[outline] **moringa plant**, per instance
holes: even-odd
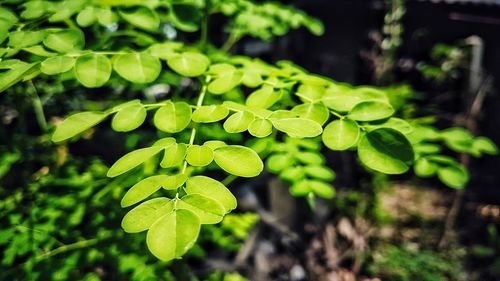
[[[85,88],[102,88],[102,92],[114,90],[110,86],[120,85],[132,93],[169,81],[174,89],[168,93],[169,97],[152,102],[133,99],[104,110],[85,111],[71,115],[56,127],[51,139],[57,143],[70,141],[107,119],[111,119],[111,128],[118,132],[131,132],[146,123],[160,131],[160,138],[146,147],[134,150],[119,158],[108,170],[108,177],[116,177],[130,172],[150,159],[159,158],[159,166],[156,174],[140,180],[125,193],[121,202],[122,208],[134,207],[123,217],[122,228],[129,233],[147,232],[147,247],[157,258],[166,261],[181,257],[194,245],[203,224],[216,224],[237,207],[237,199],[212,170],[219,169],[231,177],[253,178],[264,170],[263,158],[268,155],[267,168],[292,182],[291,193],[298,196],[333,198],[334,172],[325,166],[321,150],[322,146],[335,151],[356,151],[360,163],[367,169],[386,174],[403,174],[409,170],[415,159],[414,148],[418,148],[418,174],[427,176],[435,174],[421,163],[442,163],[422,152],[426,138],[416,143],[415,137],[423,138],[409,121],[399,117],[391,97],[385,90],[366,86],[356,87],[313,74],[287,61],[269,64],[258,59],[227,54],[230,47],[245,35],[269,40],[285,33],[291,28],[306,27],[315,34],[322,34],[322,26],[318,21],[291,7],[273,3],[256,3],[245,0],[167,0],[125,1],[103,0],[30,1],[6,0],[0,7],[0,90],[8,93],[13,85],[42,77],[64,82],[75,81]],[[226,29],[229,33],[227,41],[220,50],[208,42],[208,16],[221,13],[229,17]],[[437,172],[451,187],[464,187],[463,174]],[[475,140],[471,144],[478,153],[497,153],[493,143]],[[188,44],[188,39],[176,40],[179,31],[194,32],[200,29],[200,41]],[[211,135],[222,130],[227,134],[244,136],[227,142]],[[243,140],[251,138],[261,139],[251,145]],[[444,139],[456,137],[449,132]]]

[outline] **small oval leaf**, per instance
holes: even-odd
[[[147,112],[143,105],[139,103],[140,104],[134,104],[124,108],[117,112],[113,118],[111,126],[112,126],[113,130],[120,132],[126,132],[134,130],[140,126],[146,120]]]
[[[108,171],[107,176],[110,177],[115,177],[128,171],[138,166],[146,161],[164,149],[160,146],[154,146],[146,148],[139,149],[128,153],[116,161]]]
[[[255,151],[249,148],[242,146],[234,145],[219,148],[214,151],[214,159],[218,166],[228,173],[238,176],[245,177],[254,177],[258,175],[262,172],[263,168],[263,162]]]
[[[52,141],[56,142],[60,142],[66,140],[75,136],[89,129],[104,120],[108,116],[106,113],[98,112],[82,112],[70,116],[63,121],[60,125],[58,125],[52,137]]]
[[[222,204],[225,209],[226,213],[236,208],[237,204],[237,201],[233,194],[220,182],[211,178],[204,176],[197,176],[187,179],[185,190],[187,194],[200,194],[206,197],[213,199],[218,202]]]
[[[207,197],[200,194],[188,194],[180,199],[177,203],[177,208],[182,209],[186,209],[191,211],[199,217],[201,224],[215,224],[221,222],[225,214],[225,209],[222,204],[213,199]]]
[[[157,128],[163,131],[170,133],[176,133],[181,131],[185,129],[189,124],[191,120],[192,114],[191,108],[188,103],[182,102],[178,102],[174,103],[170,101],[167,101],[164,106],[160,107],[156,112],[154,116],[154,123]]]
[[[291,137],[298,138],[314,137],[319,135],[323,132],[321,125],[314,121],[308,119],[302,118],[284,118],[282,119],[276,119],[272,121],[274,127],[278,130],[284,132]]]
[[[356,144],[359,138],[360,133],[360,129],[356,122],[348,119],[343,119],[339,120],[335,120],[330,123],[325,127],[322,137],[323,142],[326,146],[332,150],[344,150],[348,149]]]
[[[125,232],[132,233],[136,233],[144,231],[150,228],[153,223],[163,216],[169,213],[173,210],[173,206],[172,201],[168,198],[163,197],[159,197],[144,202],[139,205],[128,212],[124,217],[122,221],[121,225]]]
[[[348,117],[353,120],[360,121],[371,121],[383,119],[390,117],[394,114],[394,110],[390,104],[384,102],[378,101],[366,101],[358,104],[353,107],[349,112]]]
[[[87,54],[79,57],[76,61],[74,68],[75,75],[77,79],[80,83],[86,87],[92,88],[99,87],[103,85],[108,81],[111,74],[112,67],[110,62],[108,58],[104,55],[92,54]]]
[[[125,79],[134,83],[148,83],[153,82],[157,78],[160,73],[161,69],[161,64],[159,59],[146,53],[131,53],[117,56],[114,61],[113,67],[118,74]]]

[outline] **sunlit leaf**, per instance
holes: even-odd
[[[164,149],[160,146],[154,146],[146,148],[138,149],[128,153],[116,161],[108,171],[107,176],[110,177],[115,177],[128,171],[140,165],[145,162],[152,157],[160,152],[160,151]]]
[[[237,205],[237,201],[233,194],[220,182],[211,178],[204,176],[196,176],[190,178],[187,180],[185,190],[187,194],[200,194],[206,197],[213,199],[221,204],[225,209],[226,213],[236,208]]]
[[[384,102],[374,101],[365,101],[367,102],[362,102],[354,106],[349,112],[348,117],[353,120],[360,121],[369,121],[378,120],[390,117],[394,114],[394,110],[390,104]]]
[[[249,124],[248,128],[248,132],[252,135],[256,137],[261,138],[268,136],[272,133],[273,126],[270,120],[260,118],[256,118]]]
[[[225,107],[221,105],[205,105],[207,106],[202,106],[198,108],[193,112],[192,119],[194,122],[201,123],[210,123],[222,120],[223,119],[229,114],[229,110]]]
[[[121,206],[126,207],[130,206],[139,202],[151,195],[160,189],[163,185],[163,181],[165,181],[168,176],[164,175],[155,175],[157,176],[152,176],[144,179],[140,181],[130,188],[123,197],[121,201]]]
[[[183,209],[179,209],[171,212],[158,219],[149,229],[146,239],[148,247],[152,254],[162,261],[169,261],[175,258],[180,257],[186,253],[194,244],[200,232],[200,221],[198,217],[190,211]]]
[[[227,118],[223,125],[224,129],[229,133],[238,133],[243,132],[247,130],[250,124],[255,118],[255,117],[252,113],[245,111],[240,111],[233,114]]]
[[[112,67],[110,62],[108,58],[104,55],[92,54],[88,54],[78,57],[74,67],[75,75],[78,81],[86,87],[92,88],[99,87],[103,85],[108,81],[111,74]]]
[[[160,164],[162,168],[167,168],[174,167],[178,166],[182,164],[186,156],[187,151],[187,147],[186,144],[180,143],[179,144],[175,143],[175,144],[169,146],[165,149],[165,153],[163,158]]]
[[[77,29],[67,29],[64,30],[48,34],[46,38],[43,40],[43,44],[48,48],[57,52],[62,53],[67,53],[82,50],[85,45],[85,39],[84,35],[82,31]]]
[[[158,58],[150,55],[146,53],[132,53],[128,54],[118,55],[114,60],[113,67],[118,74],[125,79],[134,83],[148,83],[153,82],[157,78],[160,73],[161,69],[161,64]]]
[[[206,146],[202,145],[190,145],[187,149],[186,161],[191,165],[194,166],[206,166],[210,164],[212,162],[214,158],[214,154],[212,149]]]
[[[278,130],[286,133],[291,137],[299,138],[314,137],[319,135],[323,132],[321,125],[318,123],[309,119],[301,118],[285,118],[283,119],[277,119],[272,121],[274,127]]]
[[[194,77],[202,75],[208,67],[210,60],[204,55],[199,53],[189,52],[185,52],[183,53],[174,55],[169,58],[167,62],[169,67],[173,69],[176,72],[184,76],[190,77]]]
[[[168,198],[163,197],[159,197],[144,202],[139,205],[128,212],[124,217],[122,221],[121,225],[125,232],[132,233],[136,233],[144,231],[149,229],[153,223],[173,210],[173,205],[172,201]]]
[[[113,130],[121,132],[126,132],[134,130],[140,126],[145,121],[147,114],[146,110],[142,104],[138,103],[139,104],[133,104],[129,106],[122,109],[116,113],[112,120],[111,127],[112,125]]]
[[[75,59],[71,57],[65,56],[55,56],[45,59],[41,64],[40,70],[44,73],[49,75],[53,75],[61,73],[66,72],[72,69],[75,64]]]
[[[192,112],[190,107],[187,103],[183,102],[178,102],[174,103],[168,100],[163,106],[159,108],[154,116],[154,123],[157,128],[161,130],[166,132],[173,133],[179,132],[185,129],[189,124],[191,120]]]
[[[55,131],[52,137],[52,141],[56,142],[60,142],[66,140],[75,136],[89,129],[104,120],[108,116],[106,113],[98,112],[82,112],[70,116],[57,126]]]
[[[200,194],[189,194],[181,198],[177,203],[177,208],[182,209],[186,209],[192,212],[197,215],[200,220],[200,224],[213,224],[218,223],[222,220],[224,216],[226,211],[223,205],[215,200]]]
[[[347,119],[342,119],[338,120],[335,120],[328,124],[325,128],[322,135],[322,139],[324,144],[329,148],[333,150],[344,150],[348,149],[356,144],[359,138],[360,133],[360,129],[358,125],[355,121]]]
[[[243,146],[235,145],[228,146],[219,148],[214,151],[214,159],[218,166],[222,168],[225,171],[231,174],[242,177],[254,177],[260,174],[263,169],[263,165],[262,161],[255,151],[249,148]]]

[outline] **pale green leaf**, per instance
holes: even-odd
[[[112,126],[113,130],[120,132],[126,132],[134,130],[140,126],[145,121],[147,114],[146,110],[142,104],[138,103],[139,104],[133,104],[122,109],[117,112],[113,118],[111,126]]]
[[[227,146],[227,144],[225,142],[217,140],[209,140],[211,141],[206,141],[203,145],[208,147],[214,150],[221,147]]]
[[[285,118],[283,119],[277,119],[272,121],[274,127],[278,130],[284,132],[291,137],[299,138],[314,137],[319,135],[323,132],[321,125],[316,122],[309,119],[301,118]]]
[[[173,69],[176,72],[184,76],[190,77],[194,77],[202,75],[207,69],[210,61],[205,55],[199,53],[189,52],[185,52],[183,53],[174,55],[169,58],[167,62],[169,67]]]
[[[52,141],[56,142],[60,142],[66,140],[75,136],[89,129],[104,120],[108,115],[108,114],[100,112],[82,112],[70,116],[57,126],[55,131],[52,137]]]
[[[188,175],[180,173],[182,174],[179,174],[168,176],[162,181],[162,187],[167,190],[174,190],[180,187],[185,183],[187,179],[187,176]]]
[[[330,114],[327,108],[321,103],[306,103],[299,105],[295,106],[291,111],[298,115],[296,116],[314,121],[322,125],[329,119]]]
[[[127,213],[124,217],[122,221],[121,225],[125,232],[130,233],[136,233],[144,231],[149,229],[153,223],[154,223],[160,218],[173,211],[173,206],[172,200],[164,197],[159,197],[144,202],[134,208]]]
[[[157,176],[152,176],[144,179],[140,181],[130,188],[123,197],[121,201],[121,207],[127,207],[137,203],[143,200],[157,191],[163,186],[163,182],[169,177],[165,175],[155,175]]]
[[[148,160],[152,157],[160,152],[164,148],[160,146],[153,146],[146,148],[138,149],[128,153],[116,161],[108,171],[107,176],[110,177],[115,177],[124,173],[140,165]]]
[[[57,52],[62,53],[68,53],[78,51],[83,49],[85,45],[85,39],[84,35],[82,31],[77,29],[68,29],[48,34],[46,38],[43,40],[43,44],[48,48]]]
[[[201,145],[190,145],[187,149],[186,161],[191,165],[201,167],[209,165],[213,160],[214,158],[214,154],[212,149],[207,146]]]
[[[32,74],[38,70],[39,63],[33,63],[29,64],[27,63],[20,63],[6,71],[0,72],[0,93],[11,87],[13,85],[21,81]]]
[[[229,114],[229,110],[225,107],[221,105],[204,105],[206,106],[201,106],[196,109],[193,113],[192,115],[192,119],[194,122],[201,123],[210,123],[219,121],[223,119]]]
[[[222,168],[225,171],[231,174],[242,177],[254,177],[260,174],[263,169],[263,165],[262,161],[255,151],[249,148],[243,146],[235,145],[228,146],[219,148],[214,151],[214,159],[218,166]]]
[[[153,56],[146,53],[132,53],[128,54],[118,55],[114,60],[113,67],[118,74],[125,79],[134,83],[148,83],[153,82],[157,78],[160,73],[161,69],[161,64],[158,58]]]
[[[497,155],[498,153],[498,148],[495,143],[488,138],[484,137],[478,137],[473,140],[472,147],[482,153],[485,153],[491,155]]]
[[[358,141],[360,133],[360,129],[358,125],[355,121],[347,119],[341,119],[339,120],[335,120],[330,123],[326,126],[322,135],[322,139],[324,144],[329,148],[333,150],[345,150],[355,145]]]
[[[270,120],[260,118],[256,118],[249,124],[248,128],[248,132],[252,135],[256,137],[261,138],[268,136],[272,133],[273,126]]]
[[[160,20],[158,14],[154,11],[148,8],[143,6],[139,6],[139,7],[131,9],[123,10],[119,10],[119,14],[124,20],[137,27],[149,31],[158,31],[160,24]]]
[[[247,130],[250,124],[255,118],[255,117],[252,113],[245,111],[240,111],[233,114],[227,118],[223,125],[224,129],[229,133],[238,133],[243,132]]]
[[[175,167],[181,165],[185,159],[187,151],[187,147],[186,144],[180,143],[178,144],[176,143],[169,146],[165,149],[165,153],[160,165],[162,168],[166,168]]]
[[[99,87],[103,85],[108,81],[111,74],[112,67],[110,62],[108,58],[104,55],[92,54],[87,54],[81,56],[77,59],[74,67],[75,75],[77,79],[80,83],[86,87],[92,88]]]
[[[293,157],[289,154],[285,153],[281,153],[279,154],[274,154],[267,158],[266,162],[266,166],[268,170],[274,173],[278,173],[294,164],[294,160]]]
[[[56,56],[48,58],[41,63],[40,68],[41,72],[42,72],[49,75],[53,75],[61,73],[66,72],[72,69],[75,64],[75,59],[71,57],[65,56]]]
[[[407,171],[414,157],[412,147],[408,140],[399,132],[393,129],[387,128],[381,128],[367,133],[361,137],[358,146],[358,155],[361,162],[369,168],[386,174],[401,174]]]
[[[163,131],[170,133],[174,133],[179,132],[185,129],[189,124],[191,120],[192,114],[191,108],[187,103],[183,102],[178,102],[174,103],[170,101],[166,101],[164,106],[159,108],[154,116],[154,123],[157,128]]]
[[[264,85],[259,89],[255,91],[248,96],[246,100],[246,105],[252,107],[263,108],[267,109],[276,103],[280,99],[282,95],[281,91],[274,91],[273,87],[268,85]]]
[[[179,209],[171,212],[158,219],[149,229],[146,239],[148,248],[154,256],[163,261],[168,261],[182,256],[193,246],[199,235],[201,225],[198,217],[190,211],[183,209]]]
[[[87,7],[80,11],[77,16],[76,19],[77,24],[82,27],[87,27],[91,25],[96,21],[97,17],[97,15],[96,8],[92,6],[87,6]]]
[[[423,178],[430,177],[436,174],[437,171],[439,167],[435,164],[429,161],[425,158],[420,158],[415,161],[414,170],[416,175]]]
[[[197,215],[200,220],[200,224],[214,224],[218,223],[222,220],[224,216],[226,211],[223,205],[215,200],[200,194],[189,194],[181,198],[177,203],[177,208],[182,209],[186,209],[192,212]]]
[[[206,197],[213,199],[221,204],[225,209],[226,213],[236,208],[237,204],[237,201],[233,194],[220,182],[211,178],[204,176],[196,176],[190,178],[187,180],[185,190],[187,194],[200,194]]]
[[[446,185],[449,187],[459,189],[464,188],[469,180],[469,175],[466,169],[461,165],[456,164],[444,167],[440,167],[437,171],[438,178]]]
[[[304,167],[304,171],[308,176],[322,180],[329,181],[333,180],[335,178],[335,174],[332,170],[327,167],[320,165],[310,165]]]
[[[384,102],[376,101],[366,101],[360,103],[356,105],[349,111],[348,116],[350,119],[358,121],[371,121],[383,119],[390,117],[394,114],[394,110],[390,104]]]
[[[9,37],[8,46],[13,48],[18,49],[29,47],[35,45],[39,43],[46,37],[47,33],[44,31],[14,31],[9,33]]]

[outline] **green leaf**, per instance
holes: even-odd
[[[312,192],[310,185],[308,180],[300,180],[302,181],[297,181],[291,186],[290,191],[291,194],[296,197],[301,197],[306,196],[310,193]]]
[[[32,63],[30,64],[26,63],[19,63],[10,69],[6,71],[0,72],[0,92],[2,92],[9,88],[15,84],[21,81],[34,72],[38,69],[38,63]]]
[[[260,138],[266,137],[270,135],[272,132],[273,126],[271,122],[269,120],[260,118],[256,118],[249,124],[248,129],[249,133],[254,136]]]
[[[440,167],[437,171],[438,178],[446,185],[449,187],[459,189],[464,188],[469,180],[469,175],[466,169],[462,165],[457,164],[444,167]]]
[[[349,111],[348,116],[350,119],[358,121],[371,121],[383,119],[390,117],[394,114],[394,110],[390,104],[384,102],[376,101],[365,101],[367,102],[362,102],[356,105]]]
[[[219,121],[223,119],[229,114],[229,110],[225,107],[221,105],[204,105],[206,106],[201,106],[196,109],[193,113],[192,118],[193,121],[199,123],[210,123]]]
[[[356,105],[361,102],[362,102],[362,98],[357,94],[353,91],[349,90],[344,90],[346,89],[340,90],[336,89],[335,91],[330,90],[326,92],[322,99],[323,104],[332,109],[339,112],[348,112]]]
[[[243,132],[247,130],[250,124],[255,118],[255,117],[252,113],[245,111],[240,111],[233,114],[227,118],[223,125],[224,129],[229,133],[238,133]]]
[[[186,161],[191,165],[194,166],[201,167],[209,165],[212,162],[214,158],[214,154],[211,148],[208,147],[203,145],[190,145],[187,149]]]
[[[497,155],[498,153],[498,149],[495,143],[488,138],[484,137],[476,137],[473,141],[472,145],[473,149],[475,149],[482,153],[485,153],[491,155]]]
[[[220,182],[211,178],[204,176],[197,176],[187,179],[185,190],[187,194],[199,194],[212,199],[220,203],[225,209],[226,213],[236,208],[237,206],[237,201],[233,194]]]
[[[176,3],[172,5],[171,14],[171,20],[175,27],[183,31],[188,32],[193,32],[198,30],[200,25],[200,20],[202,16],[200,8],[195,5],[190,4],[189,2],[183,3],[179,1],[181,3]]]
[[[48,75],[53,75],[61,73],[66,72],[72,69],[75,64],[75,59],[71,57],[65,56],[56,56],[48,58],[41,63],[41,69],[40,67],[41,72],[42,72]]]
[[[161,71],[161,64],[159,59],[146,53],[132,53],[128,54],[118,55],[114,60],[113,67],[118,74],[125,79],[134,83],[149,83],[154,81],[159,75]]]
[[[307,180],[308,184],[313,193],[320,197],[327,199],[332,199],[335,195],[335,189],[329,184],[321,181],[313,180]]]
[[[307,103],[299,105],[298,105],[293,108],[292,112],[296,113],[299,117],[311,120],[316,122],[322,125],[329,119],[330,114],[328,110],[323,104],[319,103]]]
[[[134,130],[140,126],[146,120],[147,112],[143,105],[139,103],[137,103],[126,107],[117,112],[113,118],[111,126],[112,126],[113,130],[120,132],[126,132]]]
[[[137,203],[141,201],[151,195],[157,191],[163,186],[163,182],[169,178],[165,175],[155,175],[157,176],[152,176],[144,179],[140,181],[130,188],[123,197],[121,201],[121,207],[127,207]]]
[[[319,135],[323,132],[321,125],[314,121],[308,119],[302,118],[286,118],[280,119],[272,120],[273,126],[278,130],[284,132],[291,137],[298,138],[314,137]]]
[[[9,33],[9,39],[8,46],[14,48],[19,49],[32,46],[37,44],[43,40],[46,36],[48,34],[44,31],[14,31]]]
[[[187,147],[186,144],[180,143],[178,144],[176,143],[169,146],[165,149],[165,153],[160,165],[163,168],[169,168],[178,166],[182,164],[185,159],[187,151]]]
[[[263,162],[255,151],[249,148],[243,146],[235,145],[228,146],[219,148],[214,151],[214,159],[218,166],[228,173],[238,176],[243,177],[254,177],[258,175],[262,172],[263,168]]]
[[[121,225],[125,232],[130,233],[136,233],[144,231],[149,229],[153,223],[154,223],[160,218],[173,211],[173,206],[172,200],[164,197],[159,197],[144,202],[134,208],[127,213],[124,217],[122,221]]]
[[[437,165],[429,161],[425,158],[421,158],[417,159],[414,166],[414,170],[416,175],[423,178],[430,177],[436,174],[438,167]]]
[[[136,167],[145,162],[152,157],[160,152],[164,148],[160,146],[153,146],[146,148],[138,149],[128,153],[116,161],[108,171],[107,176],[110,177],[115,177],[124,173]]]
[[[215,64],[210,67],[209,73],[216,75],[216,79],[209,83],[208,87],[208,91],[214,94],[222,94],[228,92],[238,85],[239,85],[243,77],[243,73],[237,70],[234,66],[227,64]]]
[[[301,179],[305,177],[305,172],[303,167],[301,166],[293,166],[295,167],[290,167],[283,170],[280,174],[280,178],[292,182],[296,182]]]
[[[80,83],[86,87],[93,88],[99,87],[103,85],[108,81],[111,74],[112,67],[110,62],[108,58],[104,55],[92,54],[87,54],[79,57],[76,61],[74,69],[76,78]]]
[[[250,88],[254,88],[257,87],[263,83],[262,77],[258,71],[250,68],[246,68],[244,71],[241,83]]]
[[[168,176],[164,179],[162,183],[162,187],[167,190],[174,190],[180,187],[185,183],[187,179],[187,175],[185,174],[175,174],[177,175]]]
[[[325,92],[325,88],[323,86],[315,85],[301,84],[296,93],[296,95],[300,97],[303,102],[308,103],[313,103],[317,101],[321,100]]]
[[[360,133],[360,129],[358,125],[355,121],[348,119],[341,119],[339,120],[335,120],[330,123],[325,127],[322,137],[323,142],[326,146],[332,150],[345,150],[350,148],[354,146],[358,141]]]
[[[192,212],[197,215],[200,220],[200,224],[215,224],[221,222],[224,216],[226,211],[223,205],[215,200],[200,194],[190,194],[181,198],[177,203],[177,208],[182,209],[186,209]]]
[[[246,105],[252,107],[264,108],[266,109],[270,107],[276,103],[282,97],[281,91],[274,91],[273,87],[268,85],[264,85],[259,89],[255,91],[248,96],[246,101]]]
[[[274,154],[267,158],[266,162],[266,166],[268,170],[274,173],[278,173],[294,164],[294,160],[292,156],[289,154],[283,153],[279,153],[281,154]]]
[[[157,128],[163,131],[170,133],[174,133],[179,132],[185,129],[189,124],[191,120],[192,114],[191,108],[188,103],[182,102],[178,102],[174,103],[170,101],[166,101],[164,106],[158,109],[154,117],[154,123]]]
[[[156,31],[159,29],[160,21],[158,14],[154,11],[148,8],[143,6],[138,7],[133,9],[125,10],[119,10],[119,14],[124,20],[137,27],[144,30],[151,31]]]
[[[199,53],[189,52],[185,52],[183,53],[174,55],[169,58],[167,62],[169,67],[173,69],[176,72],[184,76],[190,77],[194,77],[202,75],[207,70],[210,60],[204,55]]]
[[[402,119],[392,117],[387,120],[383,122],[378,124],[374,124],[372,123],[368,126],[367,127],[371,130],[378,128],[391,128],[396,130],[406,135],[410,134],[413,132],[413,128],[409,123]]]
[[[303,168],[305,172],[308,176],[322,180],[329,181],[333,180],[335,177],[335,173],[330,169],[324,166],[320,165],[310,165]]]
[[[43,44],[50,49],[60,53],[68,53],[78,51],[83,49],[85,45],[85,39],[84,35],[82,31],[77,29],[68,29],[60,31],[53,33],[51,33],[43,40]]]
[[[77,24],[82,27],[87,27],[91,25],[96,21],[97,17],[96,8],[92,6],[88,6],[78,13],[76,20]]]
[[[414,157],[412,147],[408,140],[399,132],[393,129],[385,128],[380,128],[367,133],[363,136],[361,138],[358,145],[358,155],[361,162],[369,168],[386,174],[401,174],[407,171]]]
[[[33,45],[35,46],[27,47],[23,48],[22,50],[26,52],[28,52],[37,56],[46,57],[52,57],[57,55],[57,53],[48,51],[41,45]]]
[[[227,144],[225,142],[217,140],[209,140],[211,141],[206,141],[203,145],[208,147],[214,150],[221,147],[227,146]]]
[[[100,112],[82,112],[70,116],[64,120],[61,124],[57,126],[55,131],[52,137],[52,142],[61,142],[71,138],[89,129],[104,120],[108,115],[108,114]]]
[[[295,158],[301,162],[305,164],[317,164],[315,165],[323,164],[324,162],[324,157],[319,152],[303,151],[295,154],[294,155]]]
[[[190,211],[182,209],[178,209],[171,212],[157,220],[150,228],[146,238],[148,247],[152,254],[161,260],[168,261],[182,256],[193,246],[198,237],[200,230],[200,220],[195,214]]]

